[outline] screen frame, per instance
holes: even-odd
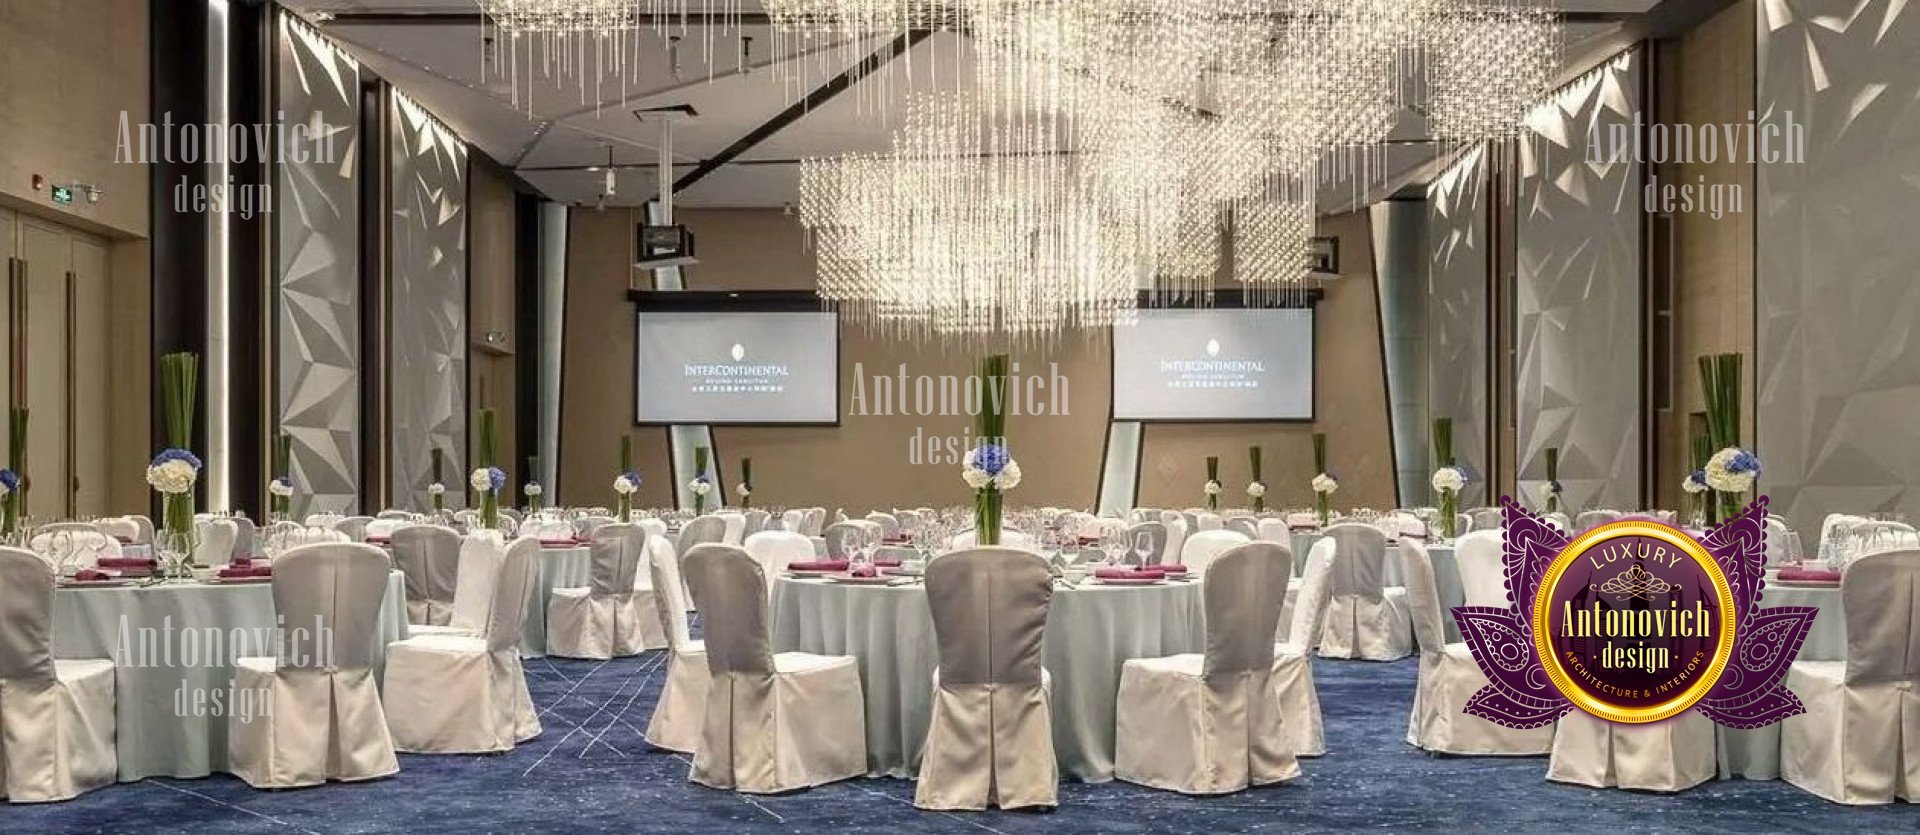
[[[1219,418],[1166,417],[1154,418],[1122,417],[1118,411],[1118,389],[1115,375],[1117,368],[1118,329],[1123,325],[1109,326],[1109,422],[1128,422],[1150,425],[1313,424],[1320,418],[1321,381],[1319,377],[1318,304],[1324,297],[1324,289],[1312,288],[1304,291],[1298,303],[1248,304],[1239,290],[1223,290],[1212,293],[1211,305],[1192,298],[1171,301],[1142,292],[1138,312],[1145,314],[1161,310],[1207,311],[1212,310],[1254,311],[1304,309],[1308,311],[1310,335],[1314,348],[1310,379],[1310,412],[1308,416]]]
[[[812,292],[792,291],[664,291],[629,289],[628,297],[633,306],[634,331],[632,352],[634,367],[629,399],[634,426],[652,428],[683,426],[781,428],[837,428],[843,424],[842,395],[844,389],[843,346],[844,334],[839,309]],[[831,420],[801,421],[689,421],[675,422],[643,419],[640,413],[639,391],[640,351],[639,316],[644,313],[799,313],[832,315],[834,324],[832,353],[834,374],[833,415]]]

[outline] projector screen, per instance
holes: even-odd
[[[636,315],[637,422],[643,424],[701,423],[716,424],[829,424],[838,423],[838,319],[833,312],[666,312],[641,310]]]
[[[1307,420],[1314,417],[1314,326],[1312,309],[1263,309],[1141,310],[1136,324],[1114,326],[1113,361],[1113,400],[1115,420],[1174,421]]]

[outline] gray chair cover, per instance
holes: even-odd
[[[1243,516],[1235,516],[1225,520],[1222,526],[1226,529],[1239,532],[1251,539],[1259,539],[1259,534],[1256,520],[1251,517]]]
[[[1128,541],[1130,550],[1136,546],[1140,537],[1145,534],[1151,542],[1151,548],[1146,565],[1157,565],[1168,561],[1169,530],[1165,524],[1157,521],[1148,521],[1135,524],[1128,530]]]
[[[0,777],[6,798],[14,803],[64,800],[113,782],[117,772],[114,663],[110,660],[55,660],[52,651],[52,624],[56,583],[51,567],[32,551],[0,546]]]
[[[726,530],[726,521],[716,516],[708,515],[696,518],[686,523],[679,533],[676,545],[676,551],[684,557],[697,545],[723,542]]]
[[[1412,650],[1404,589],[1388,595],[1385,583],[1386,538],[1377,526],[1363,523],[1344,522],[1329,526],[1324,535],[1334,543],[1335,553],[1329,576],[1329,600],[1319,650],[1322,657],[1394,660],[1411,654]]]
[[[837,522],[827,527],[823,536],[828,558],[835,560],[849,559],[852,552],[852,542],[863,533],[862,527],[854,522]]]
[[[768,511],[760,509],[749,509],[744,512],[745,521],[744,536],[748,536],[766,530],[771,515]]]
[[[1502,528],[1504,524],[1502,513],[1498,507],[1480,507],[1467,512],[1471,522],[1470,530],[1476,531]]]
[[[1042,641],[1054,585],[1046,561],[1035,553],[1009,548],[981,547],[946,555],[927,566],[926,587],[939,653],[933,708],[914,805],[929,809],[982,809],[992,805],[1008,808],[1057,805],[1057,770],[1042,660]]]
[[[590,545],[591,580],[583,595],[581,589],[555,589],[547,609],[547,648],[550,655],[602,660],[635,655],[646,649],[640,607],[635,607],[635,587],[639,567],[647,552],[647,531],[634,524],[617,523],[599,527]]]
[[[393,531],[390,542],[395,562],[404,575],[409,623],[442,626],[450,622],[458,573],[461,538],[452,528],[429,525],[413,525]]]
[[[363,542],[366,537],[367,526],[373,519],[368,516],[349,516],[332,523],[331,528],[346,535],[350,542]]]

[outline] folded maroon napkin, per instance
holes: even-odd
[[[540,540],[540,544],[544,547],[554,547],[569,548],[577,546],[581,542],[576,539],[569,538],[567,539],[544,539]]]
[[[133,544],[133,538],[128,536],[116,535],[115,538],[120,544],[125,545]]]
[[[824,561],[812,561],[790,562],[787,566],[788,570],[799,571],[846,571],[850,565],[850,560],[826,560]]]
[[[909,538],[902,536],[893,536],[891,537],[886,537],[883,541],[884,544],[895,545],[903,545],[909,543]]]
[[[77,581],[89,582],[94,581],[102,581],[112,579],[111,575],[96,569],[80,569],[73,574],[73,579]]]
[[[1118,568],[1100,568],[1095,570],[1094,575],[1096,579],[1129,580],[1150,580],[1161,579],[1165,576],[1165,572],[1148,570],[1138,570]]]
[[[1838,582],[1841,578],[1841,573],[1822,568],[1809,568],[1789,566],[1781,569],[1777,575],[1778,579],[1788,581],[1813,582]]]
[[[1319,525],[1310,523],[1303,524],[1297,523],[1289,524],[1289,531],[1313,531],[1318,530]]]
[[[1138,571],[1163,575],[1172,574],[1184,574],[1188,572],[1187,567],[1181,564],[1158,564],[1139,567]]]
[[[249,564],[230,565],[218,571],[218,577],[225,578],[271,577],[272,569],[270,564],[255,565]]]
[[[868,565],[852,569],[848,572],[849,577],[864,578],[870,578],[877,577],[878,573],[876,567],[872,565]]]
[[[157,564],[154,558],[121,557],[109,557],[96,560],[99,568],[128,569],[151,569]]]

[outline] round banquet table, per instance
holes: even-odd
[[[539,551],[540,563],[537,587],[528,602],[529,607],[520,651],[523,658],[545,657],[546,652],[546,611],[554,589],[590,586],[592,577],[590,551],[586,546],[550,547],[543,544]]]
[[[200,582],[87,588],[62,587],[55,594],[52,648],[57,659],[115,659],[116,737],[119,781],[137,781],[151,776],[200,777],[226,769],[228,713],[258,715],[266,709],[235,699],[232,683],[234,664],[239,657],[274,655],[275,610],[271,583],[223,584]],[[404,579],[400,572],[392,571],[380,612],[374,651],[377,669],[383,664],[386,644],[407,637]]]
[[[1837,585],[1788,585],[1769,579],[1762,589],[1760,607],[1791,606],[1815,607],[1819,611],[1796,659],[1800,661],[1844,661],[1846,657],[1846,623],[1840,590]],[[1717,727],[1720,773],[1722,777],[1740,777],[1759,780],[1779,779],[1781,756],[1781,727],[1778,723],[1754,729],[1740,730]]]
[[[924,585],[859,586],[837,584],[824,579],[781,577],[773,589],[773,641],[775,650],[858,657],[866,706],[869,773],[909,778],[915,774],[931,716],[932,676],[939,657]],[[1115,703],[1123,661],[1204,650],[1203,602],[1198,582],[1175,582],[1153,586],[1104,586],[1088,581],[1075,588],[1057,587],[1051,601],[1042,660],[1052,679],[1051,701],[1055,751],[1061,773],[1090,783],[1113,779]]]

